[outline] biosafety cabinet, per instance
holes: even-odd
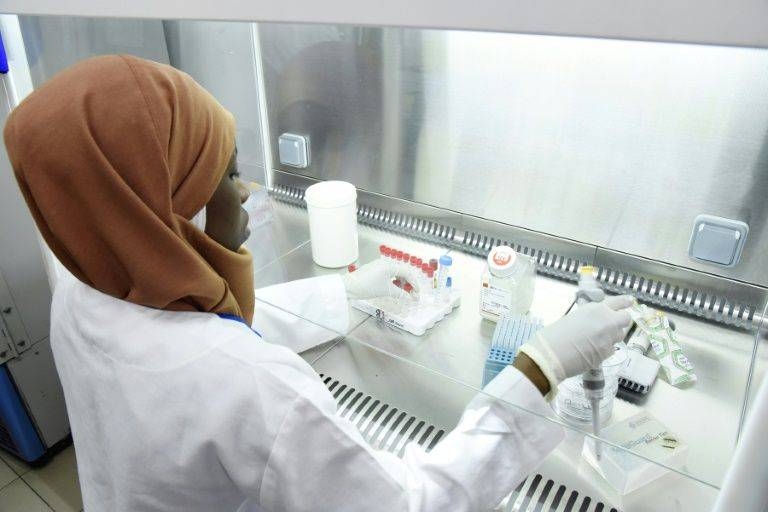
[[[17,37],[9,80],[27,75],[30,89],[76,60],[103,53],[129,53],[171,64],[191,74],[236,116],[239,169],[253,184],[250,240],[257,287],[347,270],[321,268],[313,263],[303,192],[318,180],[345,180],[358,187],[359,265],[380,257],[382,244],[428,260],[450,254],[453,284],[461,294],[461,305],[419,337],[350,305],[348,326],[341,328],[292,304],[275,304],[298,322],[312,323],[325,342],[303,353],[339,402],[339,414],[351,420],[374,447],[400,454],[409,441],[431,449],[457,422],[464,407],[482,387],[484,368],[497,325],[479,315],[485,257],[494,246],[507,245],[535,261],[537,273],[531,315],[548,325],[567,313],[574,303],[578,268],[591,265],[606,292],[630,294],[666,318],[697,380],[677,387],[663,369],[646,395],[618,394],[600,440],[616,465],[596,470],[583,452],[591,427],[568,422],[554,412],[538,421],[561,423],[567,438],[498,508],[513,511],[711,511],[723,486],[748,494],[754,490],[749,481],[734,482],[732,465],[739,441],[749,440],[750,414],[761,408],[758,392],[768,365],[768,338],[765,321],[768,287],[768,40],[766,3],[748,0],[737,6],[685,2],[606,2],[530,4],[484,0],[470,3],[392,2],[375,6],[348,2],[239,5],[236,1],[161,7],[152,3],[0,2],[5,14],[3,38]],[[640,439],[609,435],[636,422],[633,418],[653,418],[665,449],[645,450]],[[622,488],[617,474],[643,483]],[[752,443],[751,451],[765,454],[766,446]]]

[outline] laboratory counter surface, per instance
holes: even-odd
[[[707,510],[713,502],[734,451],[757,333],[735,329],[672,312],[664,311],[674,323],[683,351],[694,366],[698,381],[684,388],[671,387],[660,374],[644,403],[638,405],[616,398],[608,426],[646,410],[689,447],[686,463],[624,497],[607,484],[580,454],[588,427],[573,427],[553,414],[551,420],[561,422],[566,429],[566,440],[545,460],[538,472],[595,500],[624,511]],[[331,336],[334,340],[301,354],[322,375],[447,431],[456,424],[464,407],[481,388],[484,365],[496,324],[479,316],[481,277],[485,259],[453,251],[452,279],[461,296],[461,305],[422,336],[411,335],[350,307],[350,328]],[[298,279],[348,271],[322,268],[313,263],[306,214],[301,208],[267,198],[269,212],[253,230],[248,245],[255,257],[255,281],[258,288]],[[576,284],[537,274],[531,315],[540,318],[546,326],[566,314],[574,302]],[[359,226],[360,265],[378,258],[381,243],[397,247],[420,256],[436,258],[449,250],[382,230]]]

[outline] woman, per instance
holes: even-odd
[[[51,341],[68,408],[86,511],[118,511],[489,510],[557,445],[563,434],[557,425],[505,403],[515,403],[544,416],[549,411],[542,396],[567,376],[578,374],[607,356],[629,322],[628,313],[613,311],[629,304],[626,298],[583,308],[547,328],[524,348],[513,367],[503,371],[468,407],[457,427],[428,454],[413,443],[402,459],[370,449],[352,424],[335,416],[335,402],[311,367],[280,342],[302,336],[275,314],[262,310],[255,326],[267,341],[250,328],[255,309],[250,255],[240,246],[247,236],[247,216],[241,206],[248,194],[236,175],[234,118],[188,76],[165,65],[125,56],[105,56],[84,61],[59,74],[30,95],[9,117],[4,138],[21,189],[46,243],[76,279],[63,279],[56,287],[52,309]],[[289,283],[271,292],[301,303],[318,303],[329,322],[342,321],[346,297],[386,293],[395,271],[377,262],[343,278],[328,276],[306,283]],[[206,223],[193,222],[204,210]]]

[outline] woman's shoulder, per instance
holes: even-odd
[[[312,370],[299,356],[284,347],[267,343],[247,325],[239,321],[204,312],[180,312],[160,310],[141,306],[106,295],[76,280],[68,280],[57,285],[52,318],[52,331],[75,351],[83,346],[105,354],[115,363],[128,365],[149,371],[162,371],[192,365],[221,365],[253,372],[258,368],[267,372],[273,368],[281,368],[284,373],[289,368],[302,374]]]

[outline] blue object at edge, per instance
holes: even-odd
[[[10,377],[7,367],[3,364],[0,368],[0,418],[8,431],[15,446],[4,445],[7,449],[27,462],[35,461],[44,454],[45,449],[29,416],[21,401],[17,390]]]
[[[0,73],[4,74],[8,73],[9,69],[6,50],[5,49],[4,44],[2,40],[2,36],[0,33]]]
[[[243,324],[250,328],[251,330],[261,338],[261,334],[250,326],[244,319],[236,315],[231,314],[227,313],[217,313],[217,317],[218,316],[223,319],[235,321]]]

